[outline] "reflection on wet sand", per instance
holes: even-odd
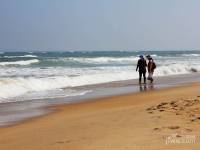
[[[140,92],[146,91],[147,89],[147,88],[146,84],[142,85],[141,83],[139,87],[140,88]]]
[[[139,88],[140,92],[151,91],[149,90],[154,90],[154,84],[152,83],[150,84],[140,84]]]

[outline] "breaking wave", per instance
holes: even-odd
[[[114,67],[102,68],[102,67],[97,70],[97,68],[94,69],[93,72],[91,70],[87,70],[80,72],[81,71],[77,72],[74,70],[73,74],[77,74],[76,76],[64,75],[67,70],[63,70],[64,74],[63,73],[60,77],[58,72],[62,72],[62,68],[58,68],[61,69],[56,71],[56,68],[54,68],[54,73],[56,74],[51,74],[51,76],[47,77],[47,73],[51,70],[47,70],[47,72],[38,72],[37,77],[35,76],[37,75],[30,77],[19,77],[1,78],[0,81],[0,99],[6,99],[12,97],[14,97],[33,92],[48,91],[54,90],[57,89],[70,88],[80,86],[91,85],[95,84],[106,83],[114,81],[120,81],[125,80],[134,79],[138,78],[138,74],[139,73],[135,72],[135,67],[123,67],[125,68],[119,67]],[[170,75],[185,74],[193,72],[199,72],[200,70],[200,66],[198,65],[183,64],[179,63],[180,64],[170,64],[156,67],[155,76],[163,76]],[[40,75],[45,75],[45,77],[40,77]]]
[[[21,56],[2,56],[5,58],[36,58],[38,56],[34,55],[25,55]]]
[[[53,61],[72,61],[82,63],[93,63],[98,64],[111,63],[115,63],[119,62],[120,63],[135,62],[138,60],[138,57],[134,57],[134,56],[132,57],[99,57],[95,58],[97,57],[93,58],[81,57],[70,57],[66,58],[54,59],[50,60]]]
[[[199,57],[200,55],[200,54],[183,54],[180,56],[189,57]]]
[[[0,66],[4,66],[13,65],[28,65],[36,63],[37,63],[41,62],[37,59],[33,59],[31,60],[23,60],[19,61],[7,62],[0,62]]]

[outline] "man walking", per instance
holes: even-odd
[[[137,64],[136,71],[139,69],[139,84],[141,84],[141,81],[143,75],[144,83],[145,85],[146,83],[146,69],[147,65],[146,61],[143,56],[143,55],[138,56],[141,58],[139,59]]]

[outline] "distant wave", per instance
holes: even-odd
[[[36,58],[38,56],[34,55],[25,55],[21,56],[3,56],[6,58]]]
[[[200,56],[200,54],[182,54],[181,56],[191,57],[192,56],[196,57]]]
[[[1,67],[2,66],[13,65],[28,65],[36,63],[40,62],[39,61],[38,59],[34,59],[30,60],[20,61],[6,62],[0,62]]]
[[[159,55],[155,54],[152,54],[151,57],[157,57]]]
[[[139,56],[131,56],[129,57],[92,57],[94,58],[86,57],[70,57],[55,59],[51,59],[51,61],[73,61],[83,63],[93,63],[97,64],[112,63],[128,63],[126,62],[130,63],[137,62],[139,58]],[[150,55],[153,57],[157,57],[157,55],[155,54]]]
[[[128,62],[136,62],[138,59],[138,57],[96,57],[92,58],[86,57],[68,57],[70,58],[65,58],[53,59],[50,61],[73,61],[81,63],[93,63],[97,64],[108,63],[112,63],[121,62],[119,63]]]

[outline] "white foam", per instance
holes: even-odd
[[[200,54],[183,54],[180,56],[191,57],[196,57],[200,56]]]
[[[39,63],[39,60],[37,59],[34,59],[30,60],[19,61],[7,62],[0,62],[1,67],[2,66],[11,65],[28,65],[36,63]]]
[[[0,98],[0,103],[16,102],[23,101],[37,100],[46,99],[50,99],[61,98],[77,96],[81,96],[86,94],[92,92],[92,90],[73,90],[69,89],[65,90],[58,89],[60,90],[53,90],[47,91],[31,92],[20,95],[19,94],[16,98],[15,96],[7,98]]]
[[[157,57],[159,55],[153,54],[152,53],[151,57]]]
[[[116,73],[121,71],[134,70],[134,66],[123,66],[119,67],[115,66],[111,67],[98,67],[80,68],[62,67],[47,67],[43,68],[33,67],[23,67],[7,66],[3,66],[5,67],[0,67],[0,77],[27,77],[32,76],[40,78],[40,77],[44,77],[61,76],[80,76],[86,74],[96,74],[100,73],[104,74],[112,72],[112,73]]]
[[[65,58],[55,59],[51,59],[51,61],[73,61],[83,63],[101,64],[108,63],[115,63],[119,62],[120,63],[127,62],[125,63],[130,62],[128,63],[132,62],[136,62],[138,59],[138,57],[134,57],[130,56],[132,57],[100,57],[94,58],[78,57],[71,57]]]
[[[123,80],[134,78],[134,77],[133,73],[121,72],[120,73],[116,73],[98,74],[93,74],[77,76],[73,77],[63,76],[58,76],[42,78],[38,78],[32,77],[24,78],[20,77],[14,78],[2,78],[0,81],[0,99],[7,99],[7,98],[19,96],[30,92],[37,92],[51,90],[63,88],[68,87],[74,87],[78,86],[96,84],[100,83],[104,83],[112,81]]]
[[[3,56],[6,58],[36,58],[38,56],[34,55],[24,55],[20,56]]]
[[[22,57],[26,57],[35,58],[39,56],[34,55],[25,55],[23,56],[19,56]]]

